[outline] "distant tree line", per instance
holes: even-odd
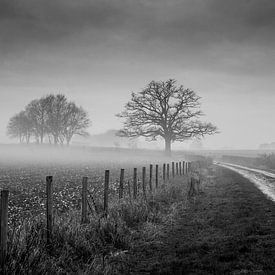
[[[171,144],[176,141],[182,142],[194,138],[200,139],[206,135],[212,135],[218,133],[217,127],[209,122],[200,121],[200,118],[203,114],[200,108],[200,98],[194,91],[177,84],[176,80],[170,79],[166,81],[152,81],[140,92],[136,93],[132,93],[130,101],[126,103],[123,111],[116,116],[124,119],[123,128],[117,132],[117,136],[130,138],[132,142],[139,137],[145,137],[148,141],[157,140],[159,137],[165,141],[165,151],[167,155],[171,155]],[[87,112],[81,107],[76,106],[74,102],[69,102],[65,95],[59,94],[55,95],[51,94],[49,95],[32,101],[26,106],[24,110],[12,117],[9,122],[7,129],[7,134],[13,138],[18,138],[21,143],[29,143],[34,140],[39,144],[43,144],[46,141],[51,144],[65,144],[69,145],[74,135],[88,136],[87,129],[90,123]],[[117,142],[115,146],[120,146]]]
[[[33,100],[26,106],[24,110],[10,118],[7,128],[7,134],[12,138],[18,138],[21,143],[29,143],[33,140],[38,144],[42,144],[45,142],[52,144],[65,144],[69,145],[74,135],[88,136],[88,132],[86,131],[90,124],[90,120],[87,113],[83,108],[78,106],[73,102],[68,101],[65,95],[59,94],[55,95],[51,94],[41,98]]]

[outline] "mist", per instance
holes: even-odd
[[[273,142],[275,133],[273,125],[273,106],[275,101],[274,84],[275,63],[274,56],[274,1],[220,1],[216,0],[178,1],[84,1],[80,3],[73,1],[11,1],[1,0],[0,51],[1,55],[0,74],[0,142],[8,143],[13,142],[6,137],[6,128],[9,118],[24,107],[31,100],[52,93],[63,93],[89,112],[92,122],[89,132],[93,134],[100,134],[111,129],[120,129],[122,122],[114,116],[121,111],[124,105],[129,100],[131,91],[138,92],[151,80],[163,80],[174,78],[186,87],[195,90],[202,98],[202,108],[206,118],[219,127],[221,134],[204,138],[204,147],[208,149],[257,149],[260,144]]]
[[[0,0],[0,274],[257,274],[274,274],[275,266],[275,214],[275,129],[274,124],[275,88],[275,0]]]

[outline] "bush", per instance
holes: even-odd
[[[275,153],[271,153],[273,154],[264,154],[257,158],[257,164],[261,166],[265,166],[267,168],[271,169],[275,169]]]

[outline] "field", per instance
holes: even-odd
[[[0,158],[0,188],[10,190],[9,217],[9,222],[16,225],[21,219],[32,218],[45,212],[45,202],[46,176],[53,175],[54,183],[54,191],[53,195],[55,212],[60,213],[64,212],[70,209],[80,209],[81,191],[81,183],[83,177],[88,177],[88,189],[99,206],[102,204],[103,194],[104,170],[110,170],[110,199],[116,200],[118,197],[118,186],[120,171],[121,168],[125,168],[126,196],[129,196],[129,191],[128,180],[131,190],[132,186],[133,170],[135,166],[138,170],[138,183],[140,186],[141,180],[141,173],[143,165],[149,168],[150,163],[155,164],[159,164],[159,180],[162,181],[162,163],[172,161],[162,156],[161,152],[136,151],[135,153],[124,150],[113,150],[109,149],[95,150],[87,150],[86,148],[60,149],[59,150],[46,148],[42,149],[23,147],[13,148],[5,147]],[[178,159],[183,160],[185,156],[179,155],[172,159]],[[152,178],[154,183],[155,171]]]
[[[9,223],[7,264],[4,270],[7,274],[28,272],[42,273],[61,274],[68,272],[88,272],[91,268],[100,274],[108,269],[110,264],[107,260],[114,253],[119,253],[123,249],[129,249],[134,235],[142,236],[144,231],[139,228],[145,224],[162,220],[165,216],[167,206],[174,203],[175,199],[182,197],[182,183],[177,186],[162,185],[162,169],[161,164],[171,162],[171,158],[164,158],[161,152],[142,151],[130,152],[122,150],[111,150],[90,151],[86,149],[50,149],[23,148],[19,147],[12,150],[7,150],[10,154],[4,158],[3,150],[0,162],[0,176],[1,188],[10,190],[9,205]],[[89,216],[89,227],[81,225],[81,213],[80,209],[82,177],[89,176],[89,189],[98,208],[102,208],[103,196],[104,170],[110,169],[110,213],[106,221],[92,209],[93,214]],[[133,167],[138,168],[138,184],[140,184],[142,166],[148,167],[150,163],[159,164],[159,184],[163,186],[154,192],[154,196],[148,195],[146,202],[141,195],[135,201],[129,197],[129,188],[132,195],[132,187]],[[45,191],[46,187],[45,178],[51,174],[54,178],[54,225],[53,245],[48,245],[45,241]],[[118,202],[118,181],[121,167],[125,169],[125,199]],[[178,154],[173,160],[181,158]],[[89,262],[92,257],[93,263]]]
[[[9,214],[10,223],[8,235],[8,247],[6,264],[2,274],[271,274],[275,269],[274,254],[275,236],[275,214],[274,203],[270,201],[250,182],[234,172],[213,166],[202,160],[200,172],[202,176],[206,173],[212,176],[210,181],[203,176],[200,190],[193,196],[188,196],[190,178],[186,176],[178,176],[162,185],[161,164],[171,162],[172,158],[164,158],[160,152],[137,151],[133,154],[122,150],[68,150],[45,152],[25,148],[20,151],[15,150],[13,157],[0,158],[1,188],[7,188],[11,191]],[[120,169],[125,168],[126,182],[130,181],[131,186],[133,167],[138,167],[138,178],[141,179],[141,167],[151,164],[160,164],[159,177],[161,187],[145,198],[141,196],[134,200],[128,196],[127,184],[125,199],[119,201],[117,189]],[[93,194],[99,209],[103,202],[103,177],[105,169],[110,169],[111,177],[109,214],[106,218],[94,212],[89,215],[89,222],[81,225],[80,204],[81,181],[83,176],[89,176],[89,190]],[[54,226],[51,244],[46,242],[45,205],[45,179],[47,175],[54,175]],[[173,160],[196,159],[179,153],[174,156]]]

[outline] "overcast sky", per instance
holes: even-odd
[[[31,100],[50,93],[63,93],[88,111],[93,122],[90,133],[99,133],[111,128],[119,128],[122,122],[113,115],[119,112],[130,97],[130,91],[138,92],[151,80],[163,80],[174,78],[181,84],[196,91],[202,98],[202,109],[206,115],[203,119],[210,121],[217,125],[222,133],[204,140],[205,147],[214,148],[230,147],[239,148],[257,148],[260,143],[275,141],[275,124],[274,120],[275,106],[275,0],[108,0],[0,0],[0,142],[8,142],[5,132],[9,117],[22,109]]]

